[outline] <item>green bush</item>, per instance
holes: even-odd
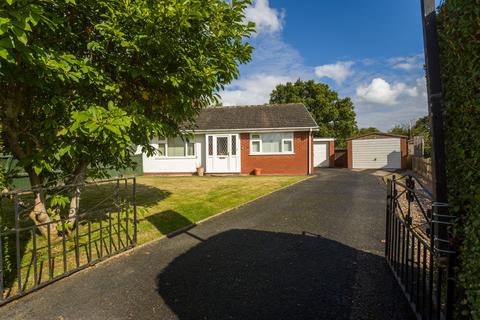
[[[459,257],[459,265],[457,271],[457,279],[458,283],[465,293],[463,303],[464,316],[474,319],[480,319],[480,0],[446,0],[440,5],[438,22],[441,53],[441,62],[446,142],[446,162],[449,191],[449,201],[457,218],[453,230],[456,238],[460,240]]]

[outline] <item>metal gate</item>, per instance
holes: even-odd
[[[443,249],[446,239],[441,239],[434,235],[436,224],[448,224],[451,217],[446,214],[448,208],[443,204],[433,203],[429,193],[419,186],[419,182],[411,176],[397,178],[393,176],[388,182],[386,214],[386,243],[385,252],[386,260],[402,289],[418,319],[446,319],[453,307],[453,297],[447,293],[452,291],[453,279],[448,279],[448,263],[454,252]]]
[[[135,246],[137,241],[136,178],[117,178],[80,184],[46,186],[22,190],[0,193],[0,305],[17,298]],[[52,221],[42,223],[34,223],[30,217],[38,200],[32,195],[40,193],[48,204],[48,210],[58,210],[58,212],[48,211]],[[60,204],[71,195],[78,202],[73,211],[70,206]]]

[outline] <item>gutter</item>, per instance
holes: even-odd
[[[284,127],[282,128],[252,128],[230,129],[207,129],[199,130],[201,129],[193,130],[184,130],[184,132],[191,132],[196,134],[207,133],[223,133],[227,132],[236,133],[265,132],[285,132],[304,131],[308,131],[310,132],[315,131],[319,131],[319,127]]]
[[[312,142],[311,144],[312,136],[312,130],[311,128],[309,132],[308,147],[308,175],[311,175],[312,159],[311,160],[312,154],[311,156],[312,150],[311,151],[312,146]]]

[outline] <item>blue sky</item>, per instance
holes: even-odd
[[[249,64],[241,66],[241,76],[221,93],[223,104],[228,105],[261,104],[268,102],[270,91],[278,84],[299,79],[311,79],[328,84],[343,97],[350,97],[354,102],[359,127],[375,126],[382,130],[386,130],[399,123],[407,123],[427,113],[426,94],[423,66],[424,62],[422,32],[419,0],[390,1],[386,0],[256,0],[246,13],[249,20],[257,23],[257,33],[249,40],[255,48],[253,59]]]

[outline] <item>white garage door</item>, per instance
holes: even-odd
[[[387,168],[396,169],[401,168],[401,145],[400,143],[401,139],[397,138],[390,138],[386,139],[361,139],[352,141],[352,158],[353,162],[352,164],[353,168]]]
[[[314,166],[317,167],[328,167],[329,165],[329,151],[328,153],[329,143],[327,142],[314,142]]]

